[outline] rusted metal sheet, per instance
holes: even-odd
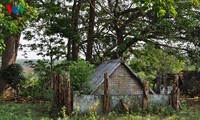
[[[110,76],[114,71],[121,63],[121,61],[119,60],[110,60],[112,61],[108,61],[104,62],[98,66],[95,70],[95,71],[92,75],[92,84],[94,89],[98,89],[96,88],[103,83],[104,77],[104,73],[108,73]]]

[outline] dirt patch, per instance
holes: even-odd
[[[188,107],[196,111],[199,111],[200,109],[200,97],[195,97],[193,98],[184,98],[184,99],[186,102]]]
[[[26,97],[20,96],[16,97],[17,96],[13,97],[13,98],[9,100],[5,100],[8,102],[20,103],[24,104],[23,103],[27,104],[25,103],[46,103],[47,101],[40,99],[36,99],[32,97]]]

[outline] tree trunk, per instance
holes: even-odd
[[[16,62],[16,59],[18,51],[19,44],[20,38],[20,36],[11,36],[7,37],[7,38],[4,43],[5,43],[5,47],[6,45],[5,49],[2,54],[2,62],[1,69],[3,69]],[[1,95],[4,90],[6,86],[6,84],[1,78],[0,81],[0,93]]]
[[[75,0],[74,1],[74,3],[72,11],[72,24],[74,33],[78,33],[78,21],[80,9],[82,4],[82,0],[77,0],[79,1]],[[72,40],[72,60],[75,61],[78,59],[79,46],[78,41],[79,40]]]
[[[123,41],[124,37],[123,39],[123,30],[119,28],[118,28],[114,31],[116,31],[117,37],[117,45],[118,43],[117,52],[118,56],[122,58],[123,56],[123,54],[125,50],[125,46],[123,44],[124,39]]]
[[[5,41],[5,43],[6,47],[2,54],[2,62],[1,69],[3,69],[16,62],[16,59],[18,51],[20,37],[18,36],[12,36],[8,37]]]
[[[94,22],[95,18],[95,0],[90,0],[90,4],[89,17],[89,25],[88,32],[87,43],[87,47],[86,60],[91,62],[92,56],[93,43],[94,39],[94,30],[95,20]]]
[[[71,59],[71,38],[68,39],[67,50],[67,60],[70,61]]]
[[[117,10],[118,2],[116,2],[114,12],[113,10],[115,19],[113,19],[113,23],[115,32],[117,37],[117,46],[118,44],[117,49],[117,53],[116,57],[117,55],[120,59],[120,56],[122,58],[123,57],[123,53],[125,48],[125,46],[123,46],[123,42],[124,40],[123,36],[124,32],[123,34],[124,28],[125,27],[120,26],[119,23],[120,19],[119,21],[120,18],[118,17],[120,17]]]

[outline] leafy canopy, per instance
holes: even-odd
[[[145,45],[143,49],[139,50],[137,50],[137,52],[130,62],[130,67],[135,71],[144,79],[148,80],[152,80],[157,75],[157,71],[158,72],[162,74],[173,73],[177,73],[182,70],[185,66],[184,61],[179,60],[176,56],[169,54],[168,53],[167,49],[164,48],[162,49],[157,48],[153,45]]]
[[[37,12],[35,8],[31,6],[24,0],[15,0],[14,3],[14,4],[18,5],[20,4],[24,7],[24,11],[22,15],[18,14],[18,15],[9,14],[6,7],[6,4],[12,4],[12,0],[2,0],[0,4],[0,52],[1,54],[5,47],[4,42],[5,39],[6,41],[6,37],[11,36],[20,35],[20,34],[28,24],[28,20],[32,19],[37,17]]]

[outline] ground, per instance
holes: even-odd
[[[151,113],[141,113],[121,114],[111,113],[104,115],[99,116],[94,113],[90,115],[78,116],[80,115],[74,115],[71,117],[65,117],[65,120],[160,120],[158,119],[167,120],[172,120],[176,119],[181,120],[200,120],[200,97],[192,98],[183,97],[182,100],[182,110],[179,112],[171,112],[171,109],[161,109],[160,113],[153,114]],[[51,120],[49,113],[51,108],[51,104],[50,102],[42,101],[36,101],[32,99],[28,98],[29,99],[23,98],[21,98],[17,101],[12,101],[6,102],[0,101],[0,120]]]
[[[200,97],[196,97],[192,98],[184,98],[184,99],[186,102],[189,108],[195,111],[200,111]]]

